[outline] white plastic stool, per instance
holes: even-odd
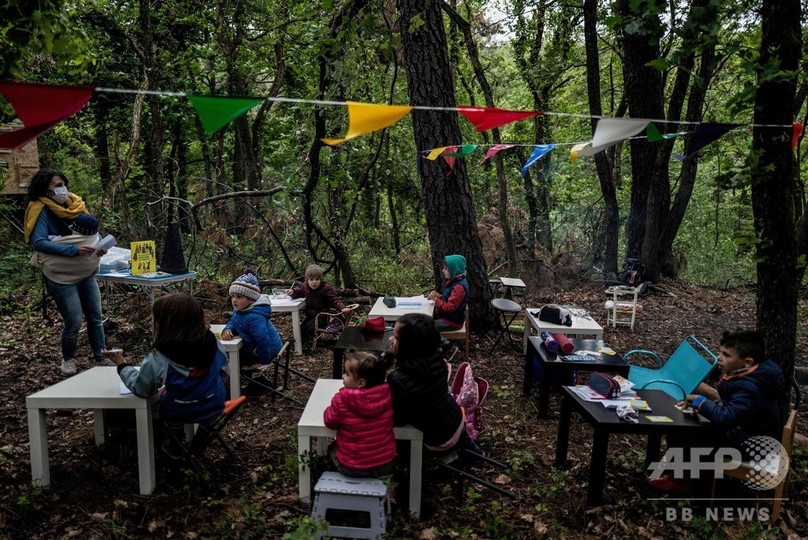
[[[369,513],[370,519],[369,528],[329,525],[327,532],[318,534],[318,539],[323,536],[371,539],[382,537],[386,532],[387,522],[390,510],[390,503],[386,486],[384,482],[378,479],[370,478],[350,478],[336,472],[323,472],[314,488],[315,496],[312,513],[312,518],[319,521],[326,519],[326,511],[331,510],[344,510]]]

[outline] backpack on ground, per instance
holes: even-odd
[[[624,263],[623,267],[618,275],[618,280],[623,283],[635,287],[644,282],[645,272],[645,266],[637,259],[631,258],[627,258]]]
[[[450,390],[455,400],[463,409],[465,413],[466,432],[471,440],[477,440],[482,426],[482,406],[489,388],[489,383],[484,379],[474,376],[469,362],[463,362],[458,367],[451,384]]]

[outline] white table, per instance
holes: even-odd
[[[218,324],[210,325],[210,330],[216,334],[218,340],[224,348],[227,356],[230,367],[229,377],[230,383],[230,399],[233,400],[240,397],[240,355],[239,351],[243,344],[242,338],[238,336],[234,336],[232,340],[222,340],[220,336],[226,325]]]
[[[388,322],[394,322],[404,315],[411,313],[420,313],[429,316],[433,316],[434,306],[434,302],[425,299],[420,305],[407,306],[407,298],[396,298],[397,303],[395,307],[391,308],[387,306],[383,303],[383,297],[378,297],[368,315],[369,318],[381,316]]]
[[[149,291],[151,304],[153,304],[155,299],[155,288],[161,287],[166,285],[188,281],[191,295],[193,296],[193,283],[197,276],[197,272],[191,271],[186,273],[154,278],[147,278],[140,276],[132,276],[129,270],[100,273],[100,272],[95,275],[96,280],[105,283],[105,295],[107,299],[107,310],[109,302],[108,283],[118,283],[146,287]]]
[[[46,487],[50,485],[50,476],[46,409],[93,409],[95,441],[97,445],[103,444],[105,435],[103,409],[135,409],[140,493],[150,495],[156,484],[152,407],[159,399],[159,393],[147,399],[128,394],[120,395],[121,380],[115,367],[98,366],[80,373],[26,397],[29,433],[32,479],[32,484],[37,487]]]
[[[328,437],[336,436],[336,431],[325,427],[323,416],[325,409],[330,405],[332,397],[344,385],[341,379],[318,379],[298,423],[299,494],[300,501],[311,502],[311,469],[306,463],[308,458],[307,453],[311,448],[311,439],[315,437],[319,455],[326,455],[326,442]],[[400,426],[393,429],[397,440],[410,440],[410,461],[409,468],[410,478],[409,501],[409,511],[416,517],[420,517],[423,441],[423,432],[411,426]]]
[[[270,301],[273,313],[291,313],[292,317],[292,322],[293,334],[295,345],[295,353],[301,355],[303,350],[302,335],[301,331],[300,316],[301,311],[305,308],[305,298],[292,299],[287,297],[285,298],[278,298],[270,296]]]
[[[525,319],[523,343],[523,353],[527,355],[527,342],[530,335],[531,327],[535,329],[537,334],[540,335],[542,331],[548,331],[552,333],[562,333],[569,337],[590,338],[599,340],[603,340],[603,329],[591,316],[585,317],[572,314],[572,326],[559,325],[539,320],[533,313],[538,313],[541,308],[528,308],[525,312]]]

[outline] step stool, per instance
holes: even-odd
[[[315,496],[312,513],[312,518],[319,521],[325,520],[327,510],[345,510],[355,512],[363,512],[369,514],[369,527],[338,526],[329,524],[327,532],[318,534],[318,539],[323,536],[374,539],[382,537],[386,532],[387,521],[390,514],[390,503],[385,483],[379,479],[369,478],[350,478],[336,472],[323,472],[314,488]]]

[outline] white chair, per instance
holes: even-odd
[[[614,327],[618,325],[629,325],[632,331],[635,323],[638,310],[638,303],[639,287],[621,286],[613,286],[605,290],[606,294],[612,296],[612,299],[607,301],[604,306],[607,316],[607,323]]]

